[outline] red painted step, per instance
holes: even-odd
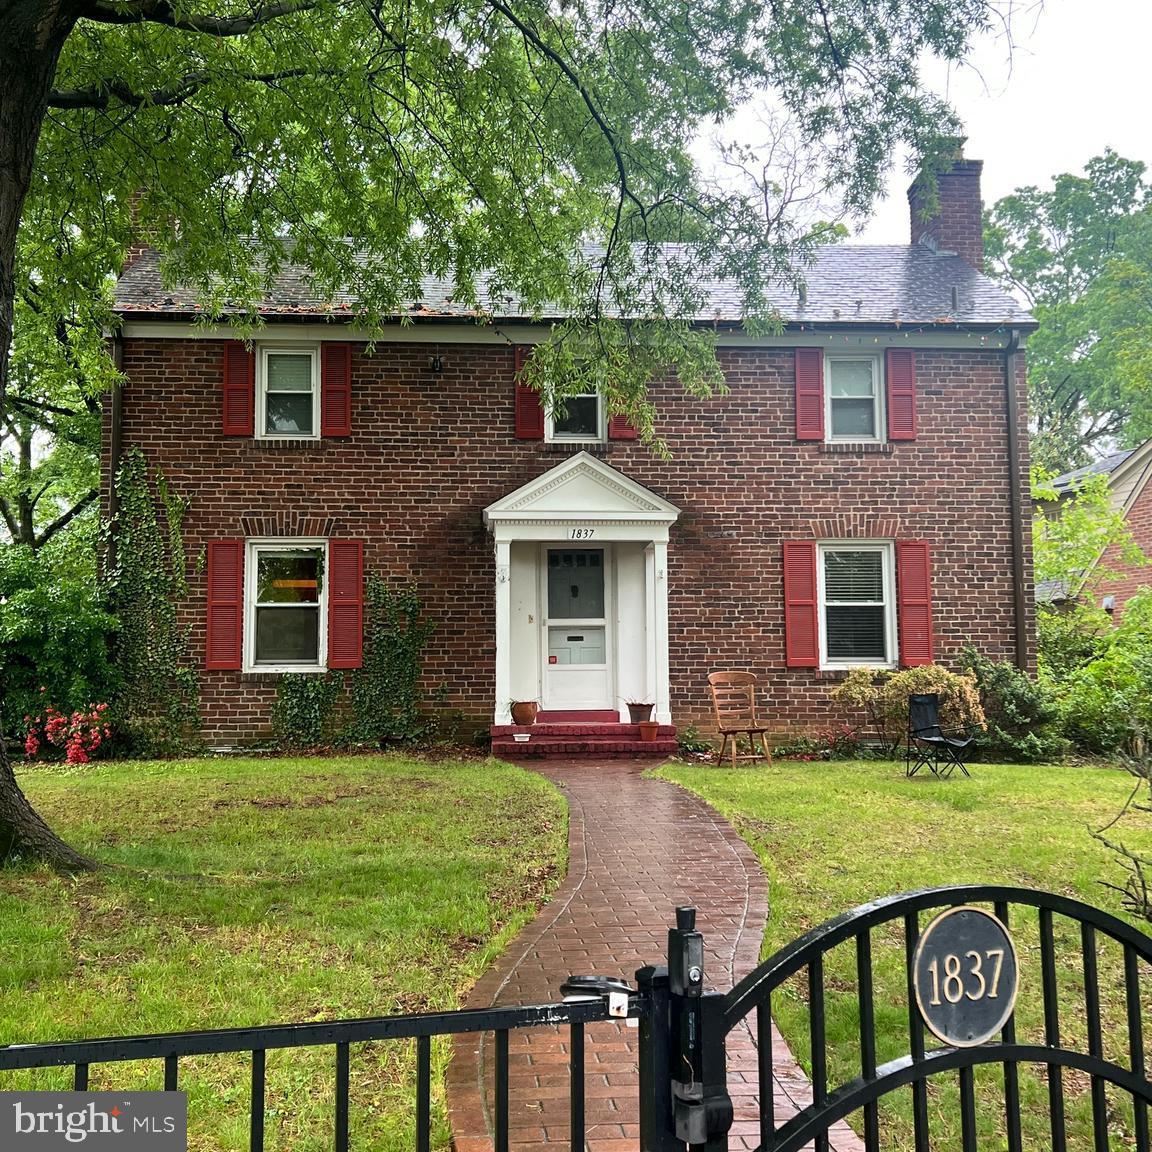
[[[619,713],[613,710],[552,710],[548,711],[538,711],[535,723],[612,723],[619,722]]]

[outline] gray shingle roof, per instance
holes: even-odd
[[[803,304],[792,289],[779,285],[770,299],[789,324],[888,326],[1034,327],[1034,320],[1018,302],[957,255],[934,252],[923,246],[865,246],[843,245],[818,248],[814,264],[805,273],[807,285]],[[200,311],[193,290],[162,285],[157,254],[147,250],[119,279],[114,304],[122,314],[183,315]],[[286,264],[259,310],[265,316],[354,316],[357,301],[345,291],[330,299],[319,297],[303,268]],[[452,282],[429,277],[422,281],[420,299],[410,301],[405,314],[411,318],[469,319],[478,313],[452,300]],[[717,279],[706,282],[708,302],[695,318],[699,322],[739,323],[742,317],[739,290],[733,281]],[[532,319],[515,299],[491,297],[482,279],[479,288],[484,314],[503,320]]]
[[[1051,486],[1061,495],[1072,491],[1079,486],[1080,481],[1091,475],[1100,474],[1111,475],[1131,456],[1134,450],[1125,450],[1100,459],[1085,466],[1056,477],[1051,482]]]

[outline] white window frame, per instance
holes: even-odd
[[[885,382],[883,357],[865,352],[850,352],[830,353],[825,354],[823,366],[826,443],[884,443],[886,439]],[[867,361],[871,363],[874,393],[873,406],[875,436],[849,436],[833,434],[832,410],[833,406],[831,368],[833,363],[845,361]]]
[[[243,671],[251,673],[323,672],[327,670],[329,560],[328,543],[325,538],[262,538],[247,540],[245,551]],[[314,664],[279,664],[257,663],[255,651],[258,572],[258,559],[261,552],[279,552],[304,549],[321,551],[322,575],[320,595],[317,606],[318,618],[318,662]]]
[[[267,344],[259,346],[256,371],[256,439],[279,440],[291,439],[310,440],[320,439],[320,403],[321,397],[320,350],[318,345]],[[268,433],[264,431],[267,423],[266,401],[269,375],[267,358],[278,354],[309,355],[311,359],[312,391],[312,420],[313,430],[311,434],[295,433]]]
[[[586,392],[569,398],[574,399],[585,398],[595,396],[597,403],[597,419],[598,431],[595,436],[588,436],[556,433],[554,420],[551,409],[546,410],[545,419],[545,442],[576,444],[583,443],[603,443],[606,438],[606,426],[607,422],[603,397],[598,391],[593,393]]]
[[[820,668],[827,670],[848,670],[858,667],[896,668],[897,664],[897,615],[894,546],[890,541],[862,541],[847,539],[839,539],[834,541],[819,542],[817,549],[817,594]],[[866,660],[843,660],[831,661],[828,656],[825,581],[825,556],[831,552],[879,552],[882,558],[882,575],[885,603],[885,657],[884,661]],[[836,601],[842,605],[848,602]]]

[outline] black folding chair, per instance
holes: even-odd
[[[947,777],[958,767],[965,776],[970,776],[965,764],[968,749],[973,740],[974,729],[969,728],[949,730],[942,729],[939,722],[939,698],[937,694],[909,695],[906,761],[906,776],[914,776],[922,767],[928,767],[935,776]]]

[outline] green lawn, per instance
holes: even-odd
[[[74,845],[114,868],[72,880],[41,871],[0,872],[0,1044],[451,1009],[556,884],[566,864],[566,808],[556,789],[533,773],[495,761],[428,764],[386,756],[340,759],[213,760],[95,765],[78,770],[40,769],[23,774],[21,784],[44,817]],[[267,1146],[303,1151],[331,1147],[332,1050],[269,1052]],[[408,1045],[382,1044],[352,1050],[352,1133],[377,1147],[412,1147],[413,1058]],[[204,1057],[182,1062],[181,1083],[189,1091],[191,1149],[246,1148],[248,1058]],[[160,1087],[160,1068],[122,1065],[93,1068],[91,1087]],[[71,1087],[66,1073],[5,1074],[2,1088]],[[441,1108],[435,1134],[442,1144],[447,1135]],[[448,1050],[441,1044],[435,1056],[441,1072]]]
[[[666,767],[659,774],[698,793],[730,819],[757,854],[768,877],[770,914],[763,951],[765,957],[823,920],[873,898],[917,888],[960,883],[999,883],[1041,888],[1075,897],[1120,914],[1118,895],[1100,885],[1101,878],[1123,883],[1123,874],[1087,832],[1113,819],[1132,790],[1133,779],[1121,770],[1041,766],[975,765],[970,779],[905,778],[900,764],[871,762],[782,762],[767,768]],[[854,954],[840,947],[828,962],[827,997],[833,1083],[859,1075]],[[907,1054],[907,1026],[902,937],[874,941],[880,1061]],[[1016,1020],[1021,1039],[1042,1040],[1034,917],[1021,914],[1014,930],[1023,972]],[[806,1067],[809,1055],[806,987],[796,980],[773,1000],[777,1020],[797,1056]],[[1118,949],[1100,948],[1100,963],[1110,1051],[1119,1057],[1126,1043]],[[955,1077],[931,1082],[933,1150],[959,1147]],[[1004,1148],[998,1076],[991,1067],[978,1076],[980,1149]],[[1073,1148],[1091,1148],[1086,1077],[1065,1073]],[[1082,973],[1071,965],[1060,972],[1064,1036],[1083,1039]],[[1027,1147],[1049,1148],[1043,1078],[1028,1072],[1023,1098],[1029,1115]],[[882,1115],[884,1147],[911,1148],[910,1110],[905,1092],[887,1099]],[[1110,835],[1152,853],[1152,814],[1130,812]],[[1111,1120],[1114,1149],[1131,1149],[1131,1108],[1119,1099]],[[1145,1041],[1152,1033],[1152,973],[1141,983],[1146,1002]]]

